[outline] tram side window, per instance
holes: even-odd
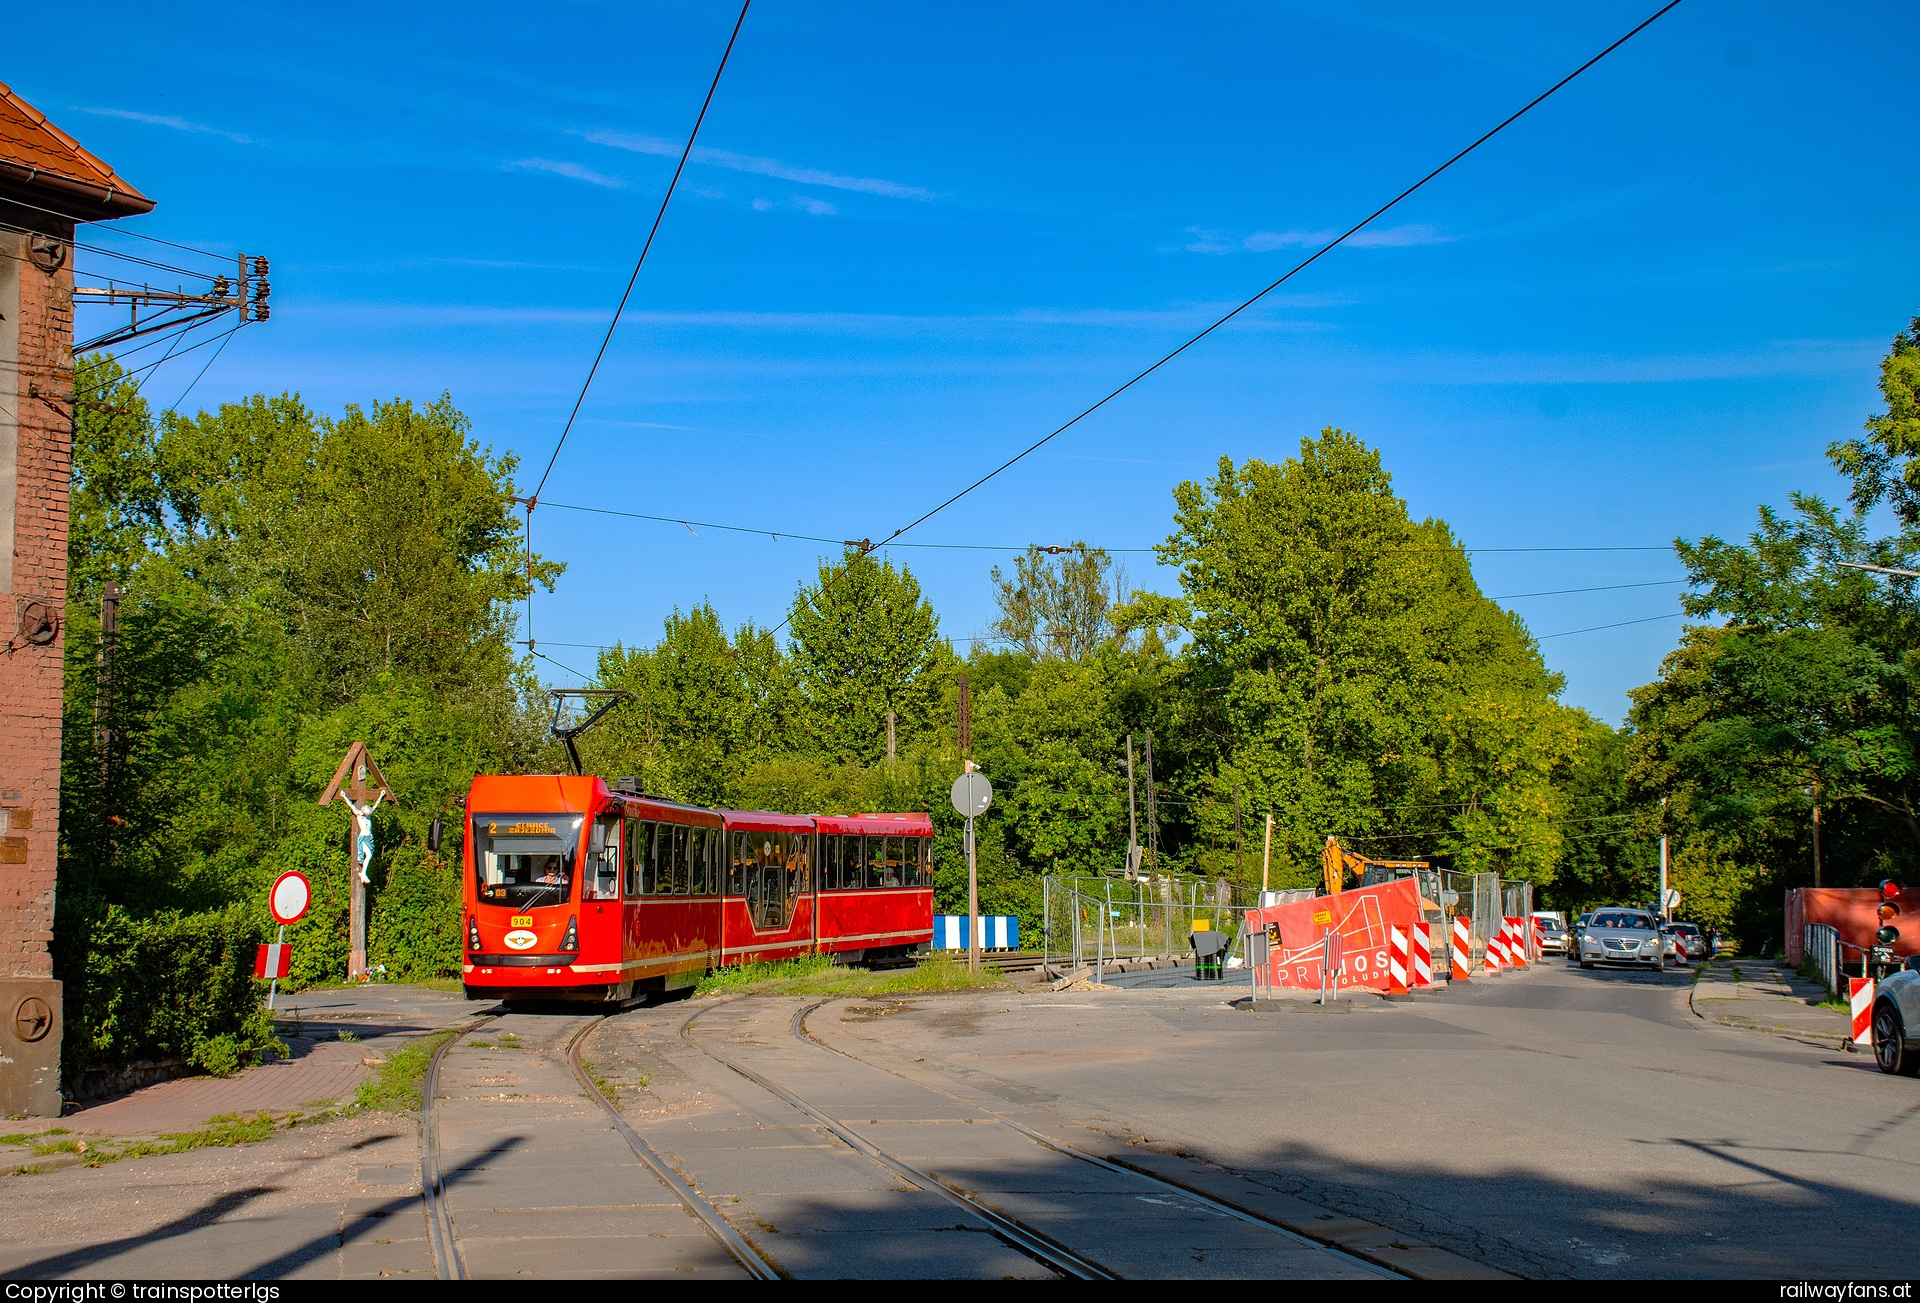
[[[887,887],[898,887],[903,885],[902,872],[903,865],[902,846],[902,838],[895,836],[885,838],[886,849],[882,859],[883,873],[883,885]]]
[[[718,888],[717,866],[720,850],[724,840],[724,833],[716,829],[701,829],[701,853],[699,861],[698,895],[714,895]]]
[[[817,865],[820,875],[820,883],[823,890],[838,888],[839,845],[840,839],[837,834],[819,834],[818,839]]]
[[[596,819],[591,827],[588,852],[582,877],[582,899],[618,899],[619,893],[620,820],[616,817]]]
[[[707,830],[703,827],[690,827],[688,833],[687,883],[682,894],[699,895],[704,891],[704,864],[706,853]]]
[[[809,832],[795,835],[798,852],[799,869],[798,884],[798,893],[805,893],[814,889],[815,849],[815,836]]]
[[[749,834],[739,831],[733,831],[728,838],[730,850],[727,869],[726,894],[737,897],[745,895],[745,876],[750,853],[749,846]]]
[[[925,888],[933,886],[932,851],[932,837],[918,837],[914,839],[916,872],[915,885]]]
[[[653,842],[653,857],[652,880],[649,886],[650,895],[669,894],[671,889],[674,834],[674,825],[660,821],[655,827]]]
[[[861,841],[859,835],[843,834],[836,837],[840,850],[839,876],[834,885],[841,888],[856,888],[860,885]]]
[[[630,898],[644,894],[645,888],[643,879],[649,860],[650,839],[652,823],[640,820],[631,820],[628,824],[628,842],[626,864],[626,893]]]

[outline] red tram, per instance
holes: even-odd
[[[463,980],[468,998],[619,1001],[637,992],[691,986],[715,966],[791,958],[817,949],[851,961],[894,958],[926,948],[932,937],[931,819],[926,813],[821,817],[710,809],[672,803],[587,776],[478,776],[467,797]]]

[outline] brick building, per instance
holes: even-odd
[[[73,365],[73,246],[76,224],[145,213],[154,204],[0,82],[0,641],[0,957],[0,1115],[59,1113],[60,984],[52,979],[50,951],[56,882]]]

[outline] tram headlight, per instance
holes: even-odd
[[[576,916],[570,916],[561,948],[563,952],[575,952],[579,950]]]

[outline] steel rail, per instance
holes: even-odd
[[[588,1021],[567,1043],[567,1056],[570,1067],[590,1098],[599,1104],[637,1158],[658,1177],[753,1278],[761,1280],[783,1279],[785,1274],[742,1236],[708,1200],[697,1191],[650,1146],[639,1136],[610,1100],[605,1096],[581,1063],[581,1047],[588,1033],[607,1019],[605,1014]]]
[[[438,1116],[435,1101],[439,1069],[446,1051],[464,1036],[478,1028],[496,1015],[485,1015],[458,1029],[437,1047],[430,1059],[422,1083],[422,1127],[423,1137],[421,1167],[422,1194],[435,1264],[436,1278],[443,1280],[466,1280],[465,1268],[459,1254],[450,1212],[447,1205],[444,1174],[439,1161]]]
[[[1089,1280],[1121,1280],[1117,1274],[966,1194],[951,1184],[884,1151],[859,1132],[758,1073],[707,1047],[692,1035],[692,1024],[708,1010],[697,1010],[682,1022],[679,1033],[685,1043],[809,1116],[849,1146],[900,1179],[943,1198],[984,1223],[1002,1241],[1067,1277]]]
[[[1282,1234],[1345,1259],[1365,1269],[1391,1279],[1411,1279],[1399,1271],[1321,1238],[1315,1237],[1212,1196],[1189,1185],[1134,1166],[1093,1155],[1022,1124],[988,1107],[983,1110],[1000,1123],[1050,1150],[1114,1173],[1145,1181],[1200,1204],[1224,1216]],[[901,1079],[971,1107],[982,1107],[951,1092],[882,1066],[819,1039],[806,1028],[806,1017],[838,996],[804,1005],[796,1011],[791,1026],[794,1036],[805,1043]]]

